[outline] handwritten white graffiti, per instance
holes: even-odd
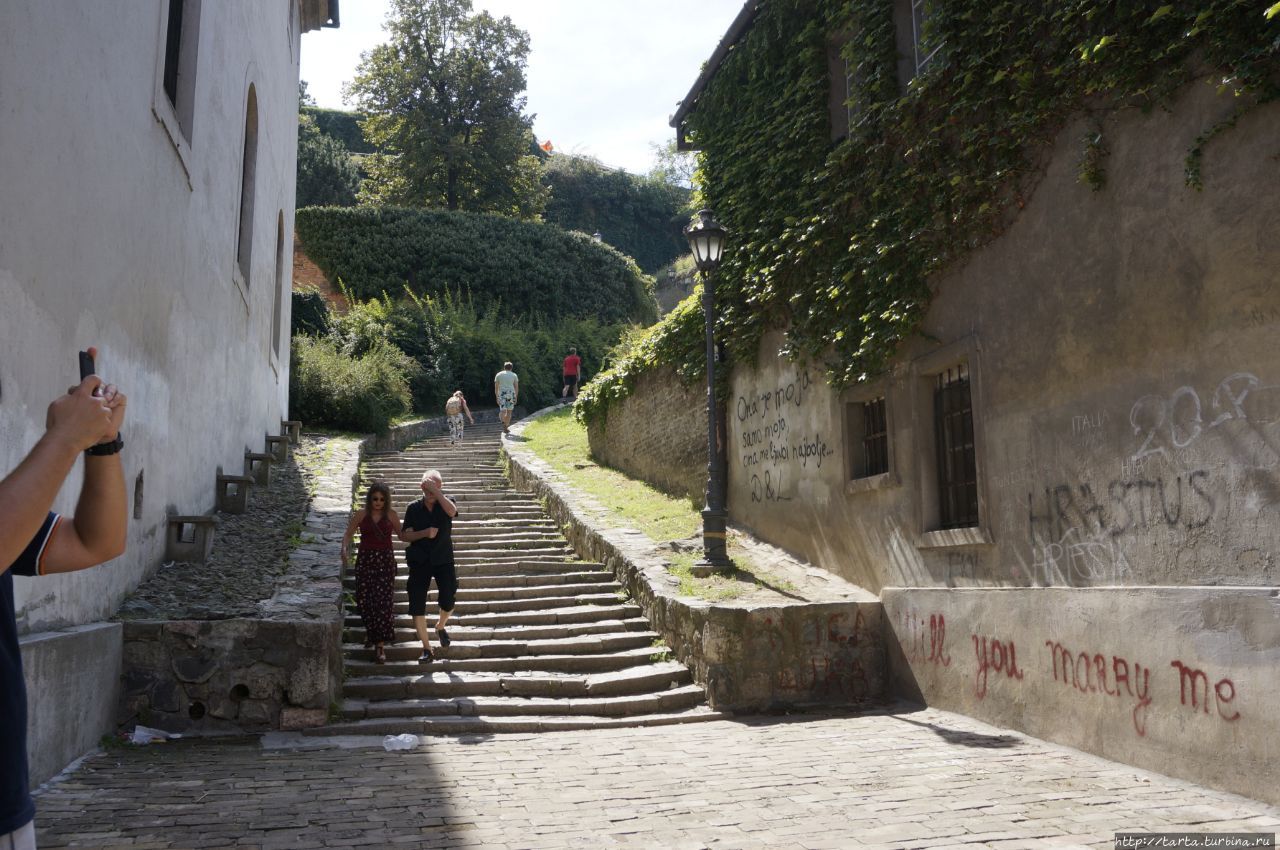
[[[1280,385],[1264,386],[1256,375],[1240,371],[1223,379],[1214,390],[1207,411],[1198,392],[1191,386],[1178,387],[1169,397],[1147,395],[1138,399],[1131,408],[1129,420],[1135,435],[1143,439],[1129,460],[1134,461],[1157,455],[1168,458],[1170,451],[1185,449],[1207,432],[1233,421],[1248,421],[1257,424],[1266,424],[1280,420]]]
[[[1084,533],[1077,527],[1071,527],[1056,542],[1038,543],[1033,546],[1033,570],[1042,574],[1046,585],[1107,584],[1119,584],[1130,573],[1131,567],[1119,541],[1102,529],[1091,535]]]

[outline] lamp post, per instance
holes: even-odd
[[[725,228],[715,221],[710,210],[703,209],[684,231],[693,252],[696,266],[702,276],[706,347],[708,445],[708,476],[705,495],[705,507],[702,511],[704,558],[692,567],[693,574],[703,576],[730,569],[731,563],[727,555],[724,465],[724,449],[720,436],[718,409],[715,390],[715,361],[714,328],[716,319],[714,289],[708,275],[720,265],[727,234]]]

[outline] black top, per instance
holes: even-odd
[[[27,699],[15,615],[13,575],[33,576],[41,573],[41,560],[47,543],[60,518],[51,511],[38,532],[15,562],[0,575],[0,727],[3,731],[0,735],[0,836],[24,826],[34,818],[35,808],[29,792],[27,754]]]
[[[453,519],[444,509],[439,499],[431,509],[426,508],[425,499],[417,499],[407,507],[402,525],[403,528],[419,531],[434,527],[438,529],[437,537],[430,539],[424,538],[411,543],[406,550],[406,562],[410,565],[421,565],[436,566],[452,564],[454,560],[451,533]]]

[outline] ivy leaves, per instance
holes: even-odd
[[[1280,62],[1279,3],[1260,17],[1257,5],[1239,0],[1201,0],[1195,4],[1066,0],[1048,4],[1001,0],[952,0],[932,5],[930,26],[945,58],[904,84],[892,0],[771,0],[713,78],[689,118],[689,131],[701,146],[704,200],[735,233],[720,274],[721,329],[735,356],[753,362],[760,334],[769,327],[787,326],[793,355],[825,363],[837,385],[882,371],[899,345],[916,331],[931,299],[928,279],[1000,233],[1040,174],[1036,152],[1053,138],[1068,116],[1087,106],[1100,128],[1083,141],[1081,178],[1098,191],[1105,187],[1107,150],[1101,130],[1109,111],[1171,104],[1174,91],[1188,79],[1193,56],[1219,68],[1240,98],[1240,110],[1199,138],[1188,157],[1187,184],[1199,186],[1202,149],[1254,105],[1277,96]],[[846,139],[830,141],[829,86],[847,83],[852,126]],[[835,33],[849,33],[835,66],[827,50]]]

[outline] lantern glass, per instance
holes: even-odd
[[[684,231],[694,255],[695,263],[700,271],[707,272],[713,270],[718,266],[722,258],[726,237],[726,231],[713,217],[710,210],[701,210],[694,221]]]

